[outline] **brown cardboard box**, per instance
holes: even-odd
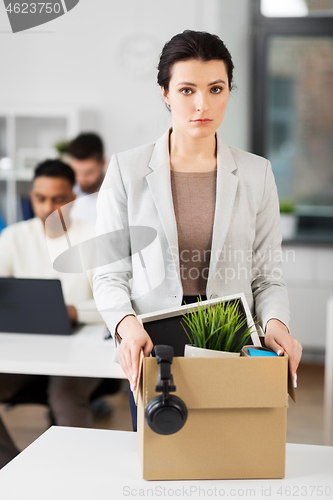
[[[138,410],[138,450],[143,472],[143,478],[148,480],[254,478],[283,478],[285,473],[286,417],[288,403],[287,384],[288,356],[279,357],[261,358],[242,357],[236,358],[174,358],[171,369],[176,387],[176,395],[186,403],[188,410],[188,418],[184,427],[177,433],[165,436],[159,435],[150,430],[144,419],[144,411],[147,404],[156,394],[155,389],[159,368],[155,358],[143,358],[139,387],[137,392]]]

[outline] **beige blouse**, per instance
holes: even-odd
[[[216,198],[216,178],[217,170],[206,172],[185,172],[171,171],[171,184],[175,214],[177,224],[180,264],[180,272],[184,295],[205,295],[209,268],[214,218]]]

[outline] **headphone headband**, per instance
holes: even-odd
[[[180,430],[186,422],[187,416],[187,409],[185,404],[179,397],[169,394],[176,390],[171,372],[171,366],[174,352],[173,347],[164,345],[158,345],[154,347],[157,362],[160,368],[155,392],[162,392],[162,395],[157,396],[148,402],[145,412],[145,419],[148,426],[156,433],[164,435],[172,434]]]
[[[163,398],[168,398],[170,392],[175,392],[176,388],[173,381],[173,377],[171,373],[171,366],[173,358],[174,351],[172,346],[162,345],[157,345],[154,349],[157,362],[160,367],[160,371],[158,377],[157,384],[155,388],[156,392],[163,392]]]
[[[156,345],[154,348],[156,358],[158,365],[162,362],[167,362],[171,364],[173,359],[174,354],[174,350],[172,346],[164,345]]]

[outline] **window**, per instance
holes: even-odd
[[[300,213],[327,215],[333,216],[333,20],[333,0],[260,0],[254,0],[254,34],[252,134],[252,149],[254,153],[265,156],[271,160],[280,198],[288,199],[295,202]],[[284,17],[288,10],[282,8],[288,4],[289,17]],[[295,9],[291,15],[292,5]]]
[[[267,133],[264,144],[265,151],[272,162],[282,198],[293,198],[297,204],[333,206],[333,37],[297,37],[273,36],[268,40],[267,53],[268,62],[267,71],[267,89],[265,111],[265,126]]]
[[[263,16],[270,17],[292,17],[315,16],[320,16],[333,15],[333,0],[261,0],[260,5],[260,11]]]

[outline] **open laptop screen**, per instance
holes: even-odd
[[[50,334],[70,335],[72,330],[64,301],[60,280],[56,279],[37,279],[15,278],[0,278],[0,332],[17,333]]]

